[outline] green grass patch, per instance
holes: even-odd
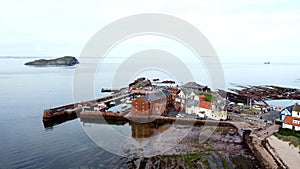
[[[212,94],[204,94],[206,98],[207,101],[210,102],[212,101]]]
[[[231,169],[231,167],[225,155],[223,154],[221,154],[221,158],[223,165],[225,169]]]
[[[200,166],[197,166],[192,162],[199,161],[205,162],[203,160],[203,156],[205,152],[208,152],[206,151],[200,151],[198,152],[190,153],[190,154],[174,155],[170,155],[162,156],[162,158],[176,159],[180,158],[183,159],[185,164],[191,168],[197,168]]]
[[[197,161],[201,162],[205,167],[206,168],[210,168],[209,164],[207,160],[207,154],[205,153],[210,153],[214,151],[212,147],[209,147],[205,149],[205,150],[197,152],[186,154],[173,155],[169,155],[161,156],[161,158],[166,159],[181,159],[185,162],[183,163],[190,168],[199,168],[199,165],[196,164]]]
[[[280,128],[278,132],[274,133],[273,135],[280,139],[284,141],[290,142],[296,147],[298,147],[300,144],[300,132],[293,131],[289,129]]]
[[[214,97],[213,96],[212,94],[202,93],[197,93],[198,97],[200,95],[204,95],[206,97],[206,101],[210,102],[218,100]]]
[[[247,114],[259,114],[260,112],[260,110],[252,109],[245,109],[240,113]]]
[[[199,151],[201,152],[197,152],[189,154],[184,155],[184,160],[187,165],[192,168],[196,168],[197,166],[196,167],[194,163],[193,165],[193,161],[196,160],[198,160],[202,158],[204,153],[205,152]]]

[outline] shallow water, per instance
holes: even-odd
[[[79,119],[72,120],[55,126],[51,129],[45,129],[42,120],[42,116],[43,110],[48,108],[66,104],[73,102],[72,89],[73,81],[74,67],[39,67],[23,66],[24,62],[34,59],[26,57],[12,57],[0,58],[0,104],[1,108],[0,113],[0,168],[60,168],[62,165],[65,168],[92,167],[96,168],[117,166],[117,168],[126,166],[127,159],[110,153],[101,148],[93,142],[85,132],[82,127]],[[294,64],[284,63],[284,64],[273,62],[269,65],[265,65],[259,61],[250,63],[242,62],[235,62],[223,63],[223,67],[227,85],[234,83],[243,85],[250,84],[276,84],[286,86],[299,87],[300,84],[296,73],[299,68],[299,63],[295,62]],[[104,88],[109,87],[110,82],[103,77],[98,82],[96,76],[95,91],[99,91],[102,87]],[[113,66],[109,65],[103,65],[108,69]],[[99,97],[100,93],[95,93],[95,96]],[[109,72],[105,76],[110,77]]]

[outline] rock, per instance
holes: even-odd
[[[150,80],[147,79],[143,77],[139,78],[132,83],[128,85],[130,86],[129,87],[134,89],[137,88],[141,88],[145,87],[150,86],[152,85],[150,81]]]
[[[65,56],[63,57],[62,57],[54,59],[50,59],[46,60],[47,59],[41,59],[25,63],[25,65],[40,66],[73,66],[80,63],[78,61],[75,57],[69,56]]]

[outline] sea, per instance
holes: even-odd
[[[76,66],[68,67],[44,67],[24,66],[26,62],[45,57],[18,56],[17,57],[3,56],[0,59],[0,166],[1,169],[18,168],[126,168],[126,164],[127,158],[109,152],[94,143],[86,133],[82,126],[82,122],[78,119],[71,120],[51,127],[45,128],[42,119],[44,109],[46,109],[66,104],[73,103],[73,82]],[[235,87],[240,85],[244,86],[253,85],[276,85],[287,87],[300,88],[300,77],[299,73],[300,65],[300,59],[296,57],[284,57],[272,58],[265,57],[261,58],[242,58],[220,59],[227,88]],[[103,96],[100,92],[101,88],[111,87],[108,79],[100,78],[101,83],[95,82],[95,98]],[[292,104],[296,101],[286,100],[273,103],[280,105],[287,105]],[[103,69],[109,68],[115,66],[114,63],[105,63]],[[105,76],[109,77],[113,72],[107,71]],[[190,67],[198,67],[191,63]],[[271,62],[267,65],[263,62]]]

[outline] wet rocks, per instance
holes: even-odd
[[[246,104],[250,102],[250,100],[259,102],[261,101],[266,105],[268,104],[264,101],[268,100],[289,99],[300,100],[300,90],[295,88],[280,87],[280,86],[267,85],[265,86],[238,86],[242,89],[230,89],[231,92],[224,91],[222,90],[218,90],[219,94],[229,99],[229,101]]]
[[[260,168],[256,164],[258,163],[255,158],[253,154],[245,146],[242,139],[234,129],[230,127],[218,127],[210,137],[204,142],[199,142],[199,137],[203,128],[198,126],[196,127],[192,127],[188,134],[178,143],[169,151],[163,154],[148,158],[131,158],[127,163],[129,168],[143,168],[141,167],[150,168],[244,168]],[[169,140],[171,143],[174,138],[170,137]]]

